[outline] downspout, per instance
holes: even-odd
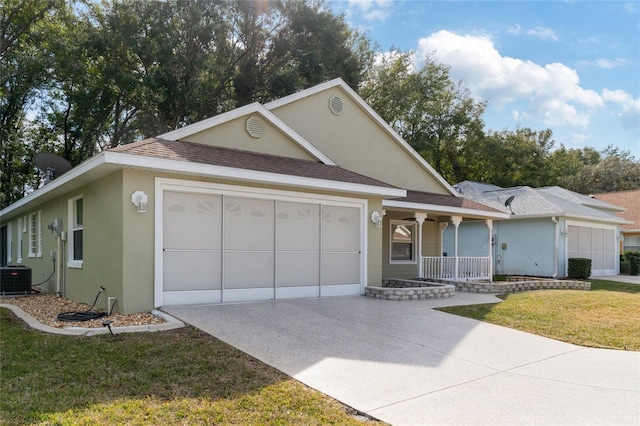
[[[554,247],[554,273],[551,278],[558,278],[559,258],[559,241],[560,235],[559,222],[554,215],[551,219],[554,223],[555,236]]]

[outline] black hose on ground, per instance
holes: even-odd
[[[84,321],[100,318],[106,316],[106,312],[92,311],[97,302],[99,296],[105,289],[101,286],[92,306],[86,311],[65,312],[58,315],[57,318],[58,320],[67,322]]]

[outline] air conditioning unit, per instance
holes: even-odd
[[[0,268],[0,294],[4,295],[7,294],[31,294],[32,272],[31,268],[24,266],[4,266]]]

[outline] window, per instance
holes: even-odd
[[[415,250],[416,224],[409,222],[392,221],[390,230],[391,234],[390,241],[390,259],[391,263],[415,263]]]
[[[24,221],[21,217],[18,220],[18,226],[17,233],[18,237],[17,256],[17,263],[20,264],[23,262],[22,253],[23,255],[23,233],[27,231],[26,230],[23,226]]]
[[[623,252],[634,251],[640,251],[640,236],[625,236],[624,239],[624,245]]]
[[[68,258],[69,256],[68,266],[74,268],[81,268],[83,260],[83,199],[81,195],[77,197],[69,200],[69,214],[70,234],[68,237]]]
[[[4,226],[0,227],[0,266],[5,266],[11,262],[11,244],[9,239],[10,237],[10,233],[9,224]]]
[[[38,213],[33,213],[28,216],[29,247],[28,257],[42,257],[42,240],[41,217],[41,211],[36,212]]]

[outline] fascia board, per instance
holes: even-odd
[[[412,157],[433,177],[454,196],[461,197],[461,195],[421,156],[384,120],[350,87],[340,77],[274,101],[266,104],[265,107],[270,110],[275,109],[279,107],[315,94],[334,87],[339,87],[371,117],[375,121]]]
[[[321,179],[294,176],[268,172],[186,162],[166,159],[162,159],[112,152],[106,152],[105,162],[127,167],[160,172],[169,172],[190,175],[229,179],[248,182],[276,184],[294,187],[318,190],[324,190],[378,196],[385,198],[392,198],[406,196],[406,191],[402,189],[382,187],[377,186]]]
[[[31,193],[7,207],[0,212],[0,217],[17,213],[29,208],[30,204],[36,201],[43,202],[53,198],[72,189],[83,185],[95,179],[86,176],[104,164],[105,160],[104,152],[93,157],[61,176]],[[69,183],[75,183],[74,187],[69,187]],[[106,170],[104,174],[109,173]]]
[[[393,200],[383,200],[383,208],[395,208],[419,211],[427,210],[448,215],[472,216],[480,218],[503,219],[508,219],[510,215],[508,213],[492,212],[463,208],[431,204],[416,203]]]
[[[585,221],[602,223],[621,224],[634,223],[629,221],[615,217],[607,218],[602,218],[584,215],[568,214],[565,212],[559,212],[557,213],[536,214],[528,215],[514,215],[510,217],[510,220],[527,219],[543,219],[554,217],[562,217],[571,220],[573,219]]]
[[[292,140],[308,153],[319,161],[329,165],[336,165],[332,160],[288,126],[280,119],[259,103],[253,103],[233,110],[192,124],[170,132],[158,136],[156,138],[177,141],[227,122],[255,113],[259,114]]]

